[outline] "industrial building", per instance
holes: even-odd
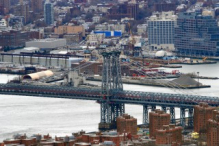
[[[102,73],[102,68],[98,67],[103,65],[102,64],[101,62],[92,62],[89,66],[82,68],[79,69],[80,72],[88,75],[92,75],[99,74],[101,71]],[[79,62],[77,63],[73,63],[71,64],[71,68],[79,68],[77,67],[82,66],[88,62]]]
[[[176,21],[177,17],[174,13],[174,11],[170,11],[168,12],[164,12],[158,13],[160,12],[154,12],[152,16],[149,18],[148,25],[148,36],[149,46],[152,50],[161,49],[174,50],[174,28],[176,25]]]
[[[43,10],[43,0],[31,0],[31,9],[34,13],[38,12],[42,12]]]
[[[82,26],[74,26],[68,25],[65,25],[56,27],[55,26],[54,33],[57,34],[61,35],[68,34],[82,33],[83,38],[85,35],[85,31],[84,26],[80,25]]]
[[[158,3],[154,4],[154,11],[157,12],[163,12],[166,11],[164,12],[171,11],[175,11],[176,9],[176,4],[174,3]]]
[[[28,33],[24,31],[12,30],[8,31],[1,31],[0,34],[0,46],[1,46],[8,49],[8,50],[13,49],[20,48],[25,46],[25,43],[28,39]]]
[[[182,143],[183,136],[182,135],[182,127],[177,127],[173,124],[169,125],[163,125],[163,128],[161,129],[156,130],[156,144],[159,145],[173,145],[180,146]]]
[[[36,51],[40,51],[40,48],[36,47],[26,47],[22,49],[18,49],[14,51],[14,54],[27,53],[34,53]]]
[[[79,58],[80,57],[72,57],[65,55],[52,55],[54,54],[42,55],[40,56],[39,54],[34,55],[28,54],[30,55],[18,54],[0,54],[0,61],[3,62],[10,62],[14,64],[18,64],[22,65],[24,64],[39,65],[47,67],[67,67],[67,68],[71,67],[71,64],[79,62],[84,59],[83,57]]]
[[[165,112],[158,109],[156,109],[156,110],[149,113],[149,124],[150,122],[149,128],[150,138],[156,138],[156,130],[160,129],[164,126],[162,125],[169,125],[170,121],[170,114],[165,113]]]
[[[25,75],[23,77],[24,80],[38,80],[45,77],[50,77],[54,75],[54,73],[50,70],[46,70],[44,71],[38,72]]]
[[[212,111],[215,110],[215,107],[212,107],[210,106],[206,103],[201,102],[200,104],[199,102],[199,105],[194,106],[194,115],[193,119],[194,127],[194,131],[200,133],[206,133],[208,120],[212,118]]]
[[[11,7],[10,0],[0,0],[0,15],[3,15],[9,13],[9,11]]]
[[[139,4],[132,2],[125,2],[120,4],[119,4],[112,7],[108,9],[108,17],[111,19],[119,19],[127,17],[130,18],[134,18],[136,20],[137,18],[138,8],[139,10],[138,5]]]
[[[219,125],[218,127],[219,123],[219,111],[215,110],[211,113],[213,114],[211,119],[208,120],[207,133],[207,146],[218,146],[219,144]]]
[[[66,46],[67,42],[66,44],[66,39],[58,39],[52,38],[48,38],[46,39],[42,39],[34,40],[26,42],[26,47],[37,47],[41,49],[54,49],[59,47],[63,47]]]
[[[212,18],[211,14],[207,15],[201,15],[200,13],[196,12],[185,12],[183,13],[179,13],[177,21],[177,26],[175,29],[175,33],[174,40],[175,48],[178,53],[178,54],[185,55],[189,55],[202,56],[200,55],[209,56],[219,56],[219,28],[216,19]]]
[[[132,117],[131,116],[127,114],[123,114],[122,116],[117,117],[116,122],[117,120],[117,132],[121,134],[125,132],[126,133],[130,133],[132,135],[136,135],[137,133],[137,119]]]
[[[94,31],[94,34],[104,34],[105,37],[121,37],[122,36],[122,32],[120,31]]]

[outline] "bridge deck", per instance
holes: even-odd
[[[111,91],[110,102],[122,103],[133,104],[145,104],[165,106],[184,107],[190,107],[196,105],[200,102],[205,102],[212,106],[218,106],[219,104],[219,97],[203,96],[189,95],[179,94],[159,93],[151,92],[129,91]],[[11,83],[9,84],[0,84],[0,94],[23,95],[32,96],[36,96],[58,98],[79,99],[88,100],[96,100],[100,101],[105,100],[105,95],[103,95],[100,89],[84,88],[79,88],[63,86],[59,86],[51,85],[53,86],[40,85],[18,84]]]

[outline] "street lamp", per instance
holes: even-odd
[[[199,86],[199,72],[197,72],[198,76],[198,88]]]

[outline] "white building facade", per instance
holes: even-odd
[[[62,47],[66,46],[66,39],[59,39],[50,38],[46,39],[40,39],[26,42],[26,47],[37,47],[43,49],[52,49],[60,47]]]
[[[148,23],[148,35],[149,47],[153,50],[161,49],[168,50],[174,50],[174,28],[176,25],[176,21],[177,17],[172,10],[168,12],[162,12],[160,13],[156,12],[149,18]]]

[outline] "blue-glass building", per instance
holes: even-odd
[[[44,20],[47,25],[50,25],[54,23],[54,15],[53,4],[48,1],[46,3],[45,1],[44,8]]]
[[[204,16],[199,13],[195,12],[186,12],[182,13],[179,13],[177,21],[177,25],[175,28],[174,42],[175,48],[178,53],[179,54],[183,55],[200,56],[219,56],[219,28],[215,19],[210,16]]]

